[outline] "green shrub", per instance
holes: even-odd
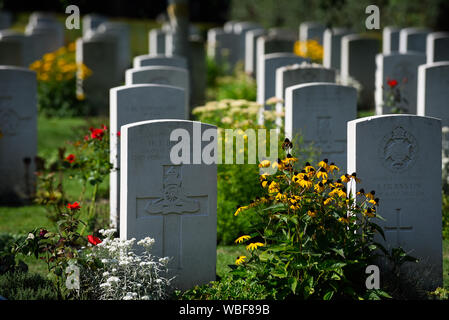
[[[9,272],[0,276],[0,295],[9,300],[54,300],[58,299],[57,294],[51,282],[51,281],[45,279],[38,274],[32,274],[20,272]]]
[[[442,198],[443,202],[442,215],[442,231],[443,239],[449,239],[449,195],[443,193]]]

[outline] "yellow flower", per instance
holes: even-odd
[[[312,187],[313,183],[312,182],[307,175],[303,175],[299,177],[298,181],[299,185],[304,188],[308,188]]]
[[[355,172],[351,174],[350,177],[350,178],[354,180],[358,183],[362,182],[359,180],[361,179],[358,179]]]
[[[340,217],[338,220],[338,221],[343,223],[345,224],[349,224],[349,219],[346,217]]]
[[[313,218],[316,217],[317,213],[314,211],[309,210],[307,213],[309,216]]]
[[[242,243],[242,242],[247,240],[251,238],[249,235],[244,235],[242,236],[241,236],[235,240],[235,243]]]
[[[238,208],[234,214],[234,216],[236,216],[243,211],[249,208],[247,207],[249,206],[240,206],[242,207],[238,207]]]
[[[369,200],[374,200],[375,191],[373,190],[369,192],[370,193],[365,194],[367,198],[371,199]]]
[[[371,218],[375,217],[375,213],[374,209],[370,208],[368,208],[362,213],[366,216]]]
[[[297,161],[299,159],[292,157],[289,153],[286,158],[286,159],[283,160],[284,165],[285,164],[289,164]]]
[[[328,168],[328,160],[327,158],[323,160],[318,163],[318,166],[323,168],[326,169]]]
[[[280,186],[277,182],[273,181],[273,183],[272,181],[268,188],[268,192],[271,193],[278,193],[280,190]]]
[[[375,198],[374,200],[369,200],[369,203],[374,204],[372,205],[378,206],[379,202],[379,198]]]
[[[314,186],[314,190],[318,192],[323,192],[324,190],[324,184],[320,181],[319,183]]]
[[[341,181],[345,183],[349,182],[351,177],[347,174],[343,175],[342,175],[340,179],[341,179]]]
[[[260,163],[259,164],[259,168],[265,168],[270,166],[271,162],[268,160],[264,160]]]
[[[238,256],[238,257],[235,262],[236,265],[239,265],[243,263],[247,257],[245,256]]]
[[[278,193],[275,198],[275,200],[280,201],[285,201],[287,200],[287,196],[285,195],[286,194]]]
[[[326,198],[328,199],[324,200],[324,205],[329,205],[332,201],[334,199],[330,198]]]
[[[326,169],[323,167],[322,167],[318,170],[317,175],[317,177],[320,178],[327,179],[328,177],[328,175]]]
[[[311,171],[315,171],[313,167],[311,166],[309,162],[306,162],[304,169],[306,173],[307,173]]]
[[[81,101],[85,100],[85,94],[81,92],[77,92],[76,95],[77,100]]]
[[[252,251],[258,249],[256,248],[264,246],[264,244],[259,242],[254,242],[256,243],[251,243],[246,246],[246,248],[248,251]]]
[[[333,173],[333,171],[338,171],[340,170],[332,161],[331,164],[330,164],[328,169],[330,173]]]

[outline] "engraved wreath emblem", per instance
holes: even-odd
[[[402,126],[397,127],[388,134],[384,136],[380,146],[380,155],[383,165],[388,169],[394,172],[400,172],[410,167],[414,163],[417,152],[417,145],[416,138],[405,130]]]

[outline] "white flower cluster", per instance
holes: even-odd
[[[105,238],[96,246],[92,250],[92,257],[99,259],[104,265],[91,276],[91,285],[99,287],[99,298],[103,300],[157,300],[166,298],[172,279],[166,277],[169,258],[166,257],[160,258],[154,256],[149,252],[156,241],[149,237],[137,241],[137,245],[143,247],[144,250],[135,250],[136,239],[122,240],[113,237],[115,230],[111,229],[109,230],[100,230],[100,232]]]

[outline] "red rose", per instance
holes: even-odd
[[[64,159],[70,163],[73,163],[75,160],[75,156],[74,154],[70,154]]]
[[[103,140],[102,139],[102,138],[104,135],[104,130],[102,129],[94,129],[92,128],[90,129],[91,133],[90,137],[93,139]]]
[[[75,202],[71,204],[69,203],[67,204],[67,208],[71,210],[79,210],[81,208],[79,204],[79,202]]]
[[[398,81],[394,79],[390,80],[388,80],[387,84],[391,87],[389,88],[394,88],[397,84],[398,86]]]
[[[117,132],[117,137],[120,137],[121,135],[120,131]]]
[[[87,238],[89,243],[90,243],[96,246],[97,245],[102,242],[99,238],[92,235],[88,235]]]

